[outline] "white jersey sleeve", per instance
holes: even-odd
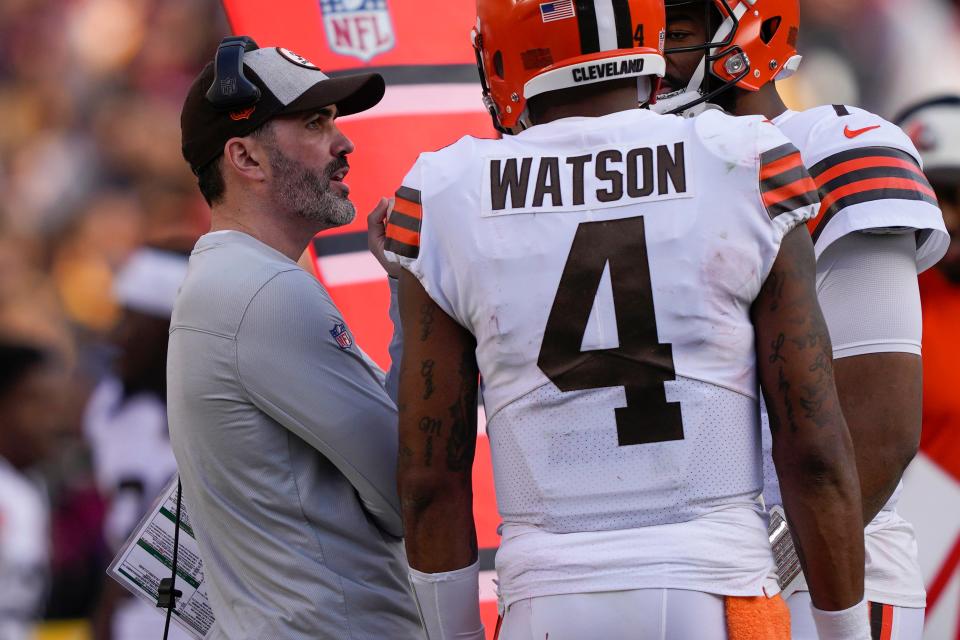
[[[919,154],[908,136],[898,127],[874,114],[858,108],[839,105],[825,105],[801,112],[788,111],[773,121],[801,152],[805,163],[819,190],[822,206],[816,219],[809,224],[818,258],[837,239],[854,232],[894,233],[917,232],[917,271],[921,272],[936,263],[945,253],[949,240],[934,192],[923,173]]]
[[[424,165],[434,153],[423,153],[406,176],[395,195],[395,207],[389,218],[386,230],[385,253],[387,259],[396,262],[416,276],[432,299],[450,316],[466,327],[464,319],[458,316],[453,300],[456,296],[457,278],[443,276],[450,273],[449,265],[454,264],[456,256],[449,253],[450,244],[441,240],[444,231],[437,226],[445,221],[424,217],[422,174]],[[468,139],[464,138],[457,145],[469,144]],[[428,245],[429,249],[421,252],[421,245]]]

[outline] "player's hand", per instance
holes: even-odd
[[[368,248],[390,277],[398,278],[401,268],[398,263],[388,261],[384,254],[384,249],[386,237],[386,225],[395,203],[395,198],[382,198],[367,217]]]

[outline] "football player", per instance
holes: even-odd
[[[400,457],[398,473],[410,574],[429,639],[484,637],[479,617],[477,545],[472,513],[471,472],[476,444],[477,374],[481,374],[503,538],[496,560],[502,611],[501,640],[597,638],[788,638],[789,617],[771,575],[773,560],[758,497],[762,488],[757,379],[768,396],[775,429],[774,455],[804,557],[822,638],[869,638],[862,588],[862,517],[851,444],[834,390],[829,337],[816,301],[813,246],[803,223],[817,213],[816,189],[792,143],[761,117],[733,118],[716,111],[693,120],[658,115],[636,105],[652,100],[664,71],[662,0],[480,0],[474,37],[487,104],[504,137],[500,141],[466,137],[439,152],[422,154],[402,183],[386,233],[388,255],[401,263],[400,306],[405,339],[400,380]]]
[[[796,49],[799,26],[799,0],[667,0],[667,73],[655,110],[693,115],[715,104],[736,115],[759,114],[769,119],[798,147],[823,201],[817,217],[808,222],[817,257],[817,290],[833,343],[837,389],[855,447],[866,526],[866,591],[875,638],[919,638],[922,633],[925,597],[912,528],[895,511],[901,474],[916,453],[921,429],[921,309],[916,275],[936,263],[946,251],[947,239],[936,197],[921,169],[920,158],[909,138],[897,127],[867,111],[846,105],[826,105],[800,112],[788,110],[773,83],[794,73],[801,61]],[[802,578],[797,593],[789,597],[794,638],[816,638]],[[765,498],[768,506],[781,504],[780,491],[767,455]]]

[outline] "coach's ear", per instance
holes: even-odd
[[[266,148],[255,139],[248,136],[231,138],[224,144],[223,169],[226,180],[227,175],[233,175],[242,180],[257,182],[265,182],[270,178],[269,170],[268,153]]]

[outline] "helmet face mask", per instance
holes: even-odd
[[[668,96],[661,96],[661,103],[656,110],[662,113],[691,113],[697,106],[713,101],[735,88],[750,91],[757,91],[768,83],[788,77],[796,71],[801,59],[796,50],[796,42],[799,31],[799,0],[666,0],[667,12],[702,7],[707,35],[703,42],[666,49],[666,56],[703,51],[700,66],[687,82],[686,88]]]
[[[653,102],[665,68],[664,54],[665,22],[662,0],[630,0],[614,3],[597,3],[593,0],[556,0],[552,2],[537,0],[477,0],[477,24],[472,34],[486,107],[491,114],[495,127],[502,133],[515,133],[529,126],[527,99],[553,91],[628,78],[648,78],[648,84],[638,82],[638,86],[649,88],[638,102]]]

